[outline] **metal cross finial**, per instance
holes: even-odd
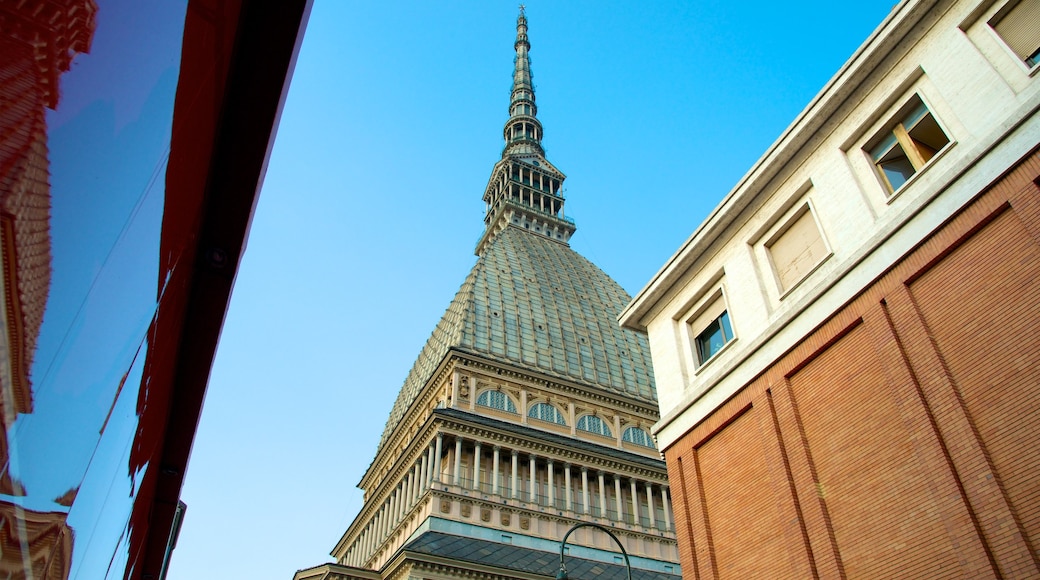
[[[521,13],[524,13],[525,9],[525,6],[522,2],[519,6],[519,9]]]

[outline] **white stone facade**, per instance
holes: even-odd
[[[963,1],[906,0],[895,6],[889,16],[621,314],[621,325],[648,332],[662,417],[655,430],[661,450],[667,448],[858,293],[1040,142],[1040,85],[1038,69],[1013,52],[994,27],[1018,2],[1001,0]],[[870,154],[908,113],[922,103],[947,139],[903,184],[892,191]],[[822,257],[816,255],[794,283],[782,284],[770,248],[805,211],[810,211],[822,242]],[[699,360],[696,343],[708,309],[721,306],[728,312],[733,338],[707,361]]]

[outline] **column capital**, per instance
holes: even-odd
[[[519,455],[519,451],[516,449],[512,449],[511,451],[511,455],[514,457],[518,456]]]
[[[493,450],[496,451],[500,451],[501,449],[501,445],[496,444],[494,445],[493,446]]]

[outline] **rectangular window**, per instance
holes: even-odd
[[[876,138],[871,145],[867,148],[883,183],[890,193],[894,193],[927,164],[937,152],[947,145],[950,141],[932,114],[917,95],[904,108],[896,123]]]
[[[693,311],[685,321],[686,329],[690,341],[689,345],[693,353],[697,368],[703,365],[735,338],[722,288],[715,288]]]
[[[830,254],[809,206],[806,204],[795,217],[770,240],[765,245],[768,251],[778,277],[782,291],[788,290],[800,281]]]
[[[704,329],[696,336],[696,347],[699,363],[703,364],[718,352],[733,338],[733,334],[727,311],[723,311],[719,317],[715,319]]]
[[[1030,67],[1036,66],[1040,61],[1040,0],[1022,0],[990,21],[990,25],[1017,56]]]

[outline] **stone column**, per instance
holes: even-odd
[[[615,474],[614,478],[615,490],[615,499],[617,515],[617,522],[625,522],[623,510],[623,505],[621,487],[621,482],[619,477]]]
[[[481,492],[480,479],[480,466],[482,455],[481,443],[478,440],[475,444],[474,455],[473,489]]]
[[[656,528],[656,518],[654,500],[652,489],[652,484],[646,481],[645,486],[647,496],[648,508],[648,514],[649,524],[651,528]]]
[[[397,520],[399,521],[403,519],[407,505],[407,475],[401,482],[398,491],[398,501]]]
[[[431,487],[434,477],[433,475],[434,471],[434,461],[435,445],[432,441],[428,449],[426,461],[424,465],[425,472],[424,483],[427,489]]]
[[[630,479],[630,486],[632,509],[633,523],[637,525],[640,523],[640,518],[639,501],[636,479]]]
[[[403,503],[402,518],[406,515],[412,504],[412,495],[413,487],[412,483],[413,479],[413,470],[410,470],[406,475],[402,483],[403,489]]]
[[[453,469],[453,480],[452,478],[453,485],[459,486],[461,482],[461,469],[462,447],[463,442],[461,437],[456,437],[454,464]]]
[[[376,523],[377,522],[373,521],[369,529],[367,542],[368,544],[366,548],[365,557],[366,559],[370,559],[372,555],[376,548],[376,542],[377,532]]]
[[[403,519],[406,505],[405,489],[405,482],[403,478],[397,490],[397,505],[395,513],[395,524]]]
[[[534,455],[529,455],[529,501],[533,503],[537,503],[536,482],[537,484],[536,473],[536,459]]]
[[[607,518],[606,499],[606,492],[604,476],[604,472],[600,471],[597,473],[599,489],[599,497],[600,517]]]
[[[433,481],[440,482],[441,476],[441,469],[443,442],[443,434],[438,432],[436,439],[436,447],[434,461],[434,472]]]
[[[520,390],[520,405],[521,403],[520,414],[521,424],[528,424],[527,415],[527,390]]]
[[[662,494],[663,510],[665,521],[665,531],[671,531],[671,518],[669,497],[668,488],[667,486],[662,486]]]
[[[500,460],[500,446],[496,444],[493,448],[493,461],[492,490],[492,494],[497,495],[499,494],[499,482]]]
[[[554,468],[554,463],[552,459],[547,460],[547,487],[548,505],[553,508],[555,508],[555,491]]]
[[[581,470],[582,478],[582,507],[583,513],[588,514],[590,510],[589,505],[588,473],[587,467],[582,466]]]
[[[511,451],[512,461],[510,496],[515,499],[519,499],[518,482],[518,451],[514,449]]]
[[[456,369],[452,374],[451,387],[452,385],[452,392],[451,396],[452,398],[450,407],[454,408],[459,407],[459,388],[460,378],[459,374]]]
[[[419,496],[421,483],[420,479],[421,475],[421,462],[417,462],[413,467],[413,474],[411,479],[412,487],[411,498],[409,504],[410,507],[414,505],[417,501]]]
[[[571,479],[571,466],[568,462],[565,466],[565,508],[568,510],[572,510],[572,502]]]

